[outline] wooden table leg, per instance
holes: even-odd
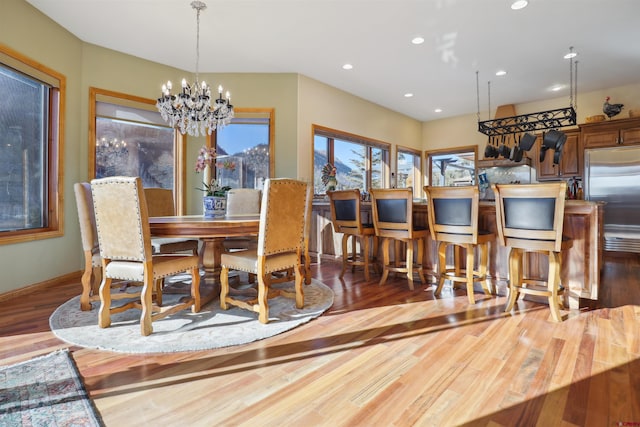
[[[204,271],[204,279],[201,283],[201,300],[203,305],[215,298],[219,297],[220,292],[221,255],[224,250],[223,242],[225,237],[216,237],[214,238],[203,238],[203,247],[201,253],[201,261]]]

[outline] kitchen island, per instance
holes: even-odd
[[[594,202],[579,200],[566,200],[563,234],[573,239],[573,247],[563,253],[561,282],[568,291],[568,304],[571,309],[580,308],[580,298],[584,306],[593,304],[598,298],[600,271],[602,263],[603,233],[603,204]],[[310,241],[310,253],[319,259],[341,258],[341,235],[335,233],[331,224],[331,215],[329,203],[323,199],[316,199],[313,204],[313,214]],[[488,274],[493,281],[506,281],[508,277],[508,266],[507,262],[508,250],[496,240],[490,244]],[[533,253],[529,255],[525,271],[530,277],[545,280],[547,273],[547,262],[543,255]],[[481,201],[480,206],[480,228],[495,232],[497,236],[495,205],[493,201]],[[428,237],[423,263],[425,269],[434,271],[437,263],[436,243]],[[427,203],[414,203],[414,222],[418,225],[427,226]],[[363,201],[362,208],[363,221],[371,222],[371,204]]]

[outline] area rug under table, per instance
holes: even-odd
[[[67,350],[62,350],[13,365],[0,367],[0,426],[103,426],[102,422],[87,394],[72,357]]]
[[[269,324],[263,324],[258,321],[258,314],[244,309],[232,307],[225,311],[220,308],[217,299],[202,307],[200,312],[192,314],[190,310],[184,310],[160,320],[153,322],[153,333],[147,337],[140,335],[140,310],[132,309],[113,315],[111,326],[103,329],[98,327],[98,316],[99,302],[94,302],[92,311],[80,311],[79,296],[71,299],[58,308],[50,317],[50,328],[56,336],[67,342],[84,347],[128,353],[154,353],[203,350],[243,344],[267,338],[290,330],[319,316],[333,304],[333,293],[331,289],[317,280],[312,280],[312,284],[304,285],[304,308],[296,309],[294,299],[278,297],[269,300]],[[163,293],[163,302],[167,306],[185,295],[183,293]],[[293,289],[293,282],[288,282],[272,286]],[[113,304],[122,304],[114,299]]]

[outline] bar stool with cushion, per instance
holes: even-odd
[[[339,278],[343,277],[347,267],[351,266],[353,272],[357,266],[362,266],[364,270],[365,281],[370,281],[369,268],[372,267],[376,268],[375,260],[378,248],[378,242],[373,224],[363,224],[361,217],[361,195],[358,189],[334,191],[327,192],[330,202],[331,214],[333,227],[336,233],[343,233],[342,242],[342,269]],[[373,240],[373,257],[370,257],[370,241]],[[357,252],[357,242],[360,238],[361,246],[361,253]],[[349,254],[348,247],[349,240],[351,240],[351,255]]]
[[[148,213],[149,217],[170,216],[174,216],[175,214],[173,191],[169,189],[151,187],[144,188],[145,198],[147,202]],[[152,249],[154,254],[167,254],[179,252],[191,252],[195,255],[198,255],[199,239],[179,238],[168,238],[152,237]]]
[[[505,246],[509,247],[509,298],[505,308],[506,313],[511,311],[520,293],[547,297],[553,319],[557,322],[563,321],[559,308],[564,290],[560,283],[561,261],[561,251],[572,247],[572,240],[562,235],[566,189],[566,182],[556,182],[544,184],[510,185],[493,185],[496,201],[496,214],[499,240]],[[548,257],[548,277],[546,281],[524,277],[523,261],[527,252],[541,253]]]
[[[103,329],[111,325],[111,315],[132,308],[141,309],[141,334],[145,336],[153,333],[152,322],[178,311],[188,308],[197,313],[200,309],[199,285],[200,281],[198,256],[192,254],[152,255],[152,249],[147,205],[140,177],[110,177],[91,180],[91,185],[103,273],[103,277],[99,292],[101,303],[98,315],[99,326]],[[173,306],[159,307],[160,303],[153,305],[153,292],[156,291],[156,301],[161,301],[161,284],[164,278],[181,272],[188,272],[191,276],[191,295],[182,299],[179,303]],[[117,307],[112,306],[111,284],[113,280],[124,280],[143,283],[140,297]]]
[[[484,293],[490,296],[491,292],[487,278],[488,244],[496,238],[494,233],[478,229],[479,193],[477,186],[453,187],[436,187],[424,186],[428,201],[428,221],[432,239],[438,242],[438,284],[434,295],[440,295],[445,280],[466,283],[467,295],[470,304],[475,304],[474,289],[473,284],[477,281],[481,282]],[[453,267],[448,267],[446,263],[446,252],[449,245],[453,245]],[[479,249],[478,267],[475,271],[475,248]],[[463,266],[460,248],[466,250],[466,255]]]
[[[303,274],[300,261],[304,250],[303,238],[304,234],[308,184],[297,180],[281,178],[279,179],[266,179],[261,209],[257,249],[232,252],[224,252],[221,256],[221,272],[220,277],[221,285],[220,304],[222,309],[226,310],[229,304],[259,313],[259,322],[268,323],[269,319],[268,299],[277,295],[295,298],[297,308],[304,307]],[[258,279],[258,297],[247,299],[235,298],[229,295],[229,270],[237,270],[255,274]],[[273,273],[294,269],[295,295],[287,292],[280,292],[271,287]]]
[[[422,262],[424,253],[425,240],[430,232],[426,227],[417,226],[413,225],[413,195],[411,187],[404,189],[371,189],[373,219],[376,236],[382,239],[383,265],[382,277],[378,284],[382,285],[386,282],[389,272],[396,272],[405,273],[409,282],[409,289],[414,290],[413,274],[417,272],[422,283],[426,283]],[[405,260],[401,262],[397,244],[393,263],[390,262],[389,245],[392,240],[406,244]],[[415,242],[417,246],[417,263],[414,264],[413,257],[414,252],[413,247]]]

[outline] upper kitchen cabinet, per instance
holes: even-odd
[[[628,119],[619,119],[580,125],[583,144],[584,148],[592,148],[613,147],[621,145],[629,145],[640,144],[640,118],[630,118]]]
[[[561,131],[567,135],[567,139],[562,148],[559,164],[554,164],[554,160],[555,150],[548,150],[543,161],[539,159],[540,148],[542,145],[543,134],[539,134],[534,145],[535,149],[533,153],[537,172],[537,178],[539,181],[550,180],[556,180],[564,178],[581,177],[583,169],[583,154],[582,143],[579,130],[573,130]]]

